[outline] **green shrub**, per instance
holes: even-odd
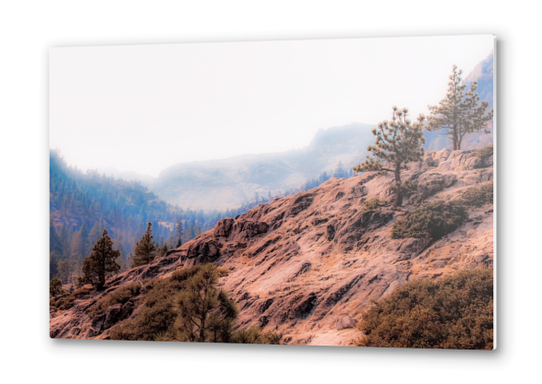
[[[70,294],[66,296],[61,297],[57,300],[51,299],[50,304],[51,307],[56,307],[61,310],[66,310],[72,308],[75,300],[82,296],[89,294],[90,290],[82,288],[76,290]]]
[[[474,270],[464,270],[435,282],[427,280],[417,280],[407,283],[385,298],[380,300],[364,312],[358,327],[364,334],[357,342],[357,346],[416,348],[481,349],[493,349],[493,272],[490,268]]]
[[[187,312],[187,304],[180,306],[178,302],[187,296],[194,297],[194,308],[199,310],[201,302],[195,294],[194,288],[199,285],[206,274],[212,273],[213,277],[210,281],[216,283],[216,278],[226,275],[227,271],[210,264],[204,264],[183,269],[172,274],[170,278],[158,279],[150,279],[143,281],[144,288],[135,306],[140,308],[135,316],[111,328],[110,338],[116,340],[193,341],[194,338],[186,337],[190,330],[186,326]],[[208,331],[208,337],[205,341],[217,340],[244,343],[278,344],[280,336],[270,332],[265,333],[256,327],[246,330],[236,330],[235,321],[229,318],[235,318],[236,312],[223,320],[217,313],[211,313],[207,319]],[[128,292],[123,293],[116,289],[108,298],[103,298],[103,303],[97,303],[95,310],[100,307],[102,311],[114,302],[113,297],[124,298],[128,296]],[[206,295],[210,301],[205,305],[212,304],[213,299],[223,302],[229,302],[227,293],[218,290],[218,297]],[[232,304],[219,306],[224,313],[219,313],[223,315],[237,307]],[[214,292],[217,288],[213,285],[210,289]],[[196,318],[197,314],[191,317]]]
[[[50,281],[50,296],[53,297],[61,294],[64,292],[62,288],[62,282],[60,278],[56,277]]]
[[[199,265],[174,272],[170,278],[162,279],[148,279],[143,281],[145,291],[135,305],[138,306],[142,305],[141,309],[134,318],[126,321],[111,329],[110,338],[116,340],[164,340],[168,337],[172,338],[175,333],[173,326],[177,317],[177,313],[174,308],[173,301],[174,297],[185,287],[186,280],[198,272],[200,268]]]
[[[467,218],[468,214],[462,201],[453,201],[449,202],[439,201],[435,201],[423,205],[419,207],[413,212],[407,214],[396,221],[392,227],[392,239],[409,238],[422,238],[428,235],[436,240],[453,231],[459,227]]]
[[[106,311],[109,306],[114,305],[119,303],[124,304],[133,297],[139,295],[141,286],[135,282],[120,287],[104,296],[93,306],[88,315],[91,319],[97,316],[102,314]]]
[[[280,339],[280,335],[272,332],[262,332],[260,328],[256,326],[254,326],[248,329],[241,329],[235,333],[232,339],[232,343],[253,344],[279,344]]]
[[[408,198],[414,194],[417,193],[418,189],[418,183],[407,181],[408,182],[403,182],[398,184],[394,184],[391,189],[394,194],[396,194],[401,193],[404,198]]]
[[[486,204],[493,204],[493,181],[490,181],[479,186],[471,188],[467,190],[462,194],[461,198],[466,206],[470,206],[479,207]]]
[[[385,205],[385,203],[377,197],[369,199],[368,199],[363,202],[364,207],[368,210],[374,210],[379,208]]]
[[[478,157],[482,159],[484,161],[488,158],[492,156],[493,156],[494,151],[493,144],[489,145],[481,148],[474,151],[469,154],[469,157]]]
[[[152,307],[146,305],[142,308],[134,319],[130,319],[112,328],[110,334],[110,338],[114,340],[136,340],[151,341],[156,339],[170,329],[174,323],[177,315],[173,309],[171,300],[163,300],[155,303]]]

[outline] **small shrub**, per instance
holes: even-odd
[[[177,301],[192,292],[200,277],[208,273],[211,268],[208,263],[187,268],[174,272],[168,279],[149,279],[143,281],[144,289],[136,304],[140,309],[135,316],[111,328],[110,339],[117,340],[194,341],[186,336],[188,331],[180,315],[181,311]],[[208,317],[209,337],[205,341],[219,340],[225,342],[271,344],[279,344],[280,336],[271,332],[262,332],[257,326],[246,330],[236,330],[234,319],[228,322],[220,318],[216,312]],[[92,311],[103,311],[116,300],[124,300],[129,294],[127,286],[125,290],[118,289],[100,300]],[[226,275],[227,271],[213,265],[212,271],[216,278]],[[225,292],[219,292],[217,300],[221,302],[230,300]],[[229,310],[236,310],[236,305],[221,306],[224,315]],[[192,295],[196,300],[198,295]],[[211,297],[205,297],[212,301]],[[233,318],[235,314],[228,316]]]
[[[369,199],[368,199],[363,202],[364,207],[368,210],[374,210],[379,208],[385,205],[385,204],[382,200],[377,197]]]
[[[469,157],[478,157],[482,159],[484,161],[488,158],[492,156],[493,156],[494,151],[493,144],[489,145],[481,148],[474,151],[469,154]]]
[[[135,340],[152,341],[170,330],[175,321],[177,315],[173,309],[171,300],[163,300],[155,303],[152,307],[145,305],[139,312],[135,318],[126,321],[117,326],[111,328],[110,338],[114,340]]]
[[[262,332],[260,328],[256,326],[254,326],[248,329],[241,329],[235,333],[232,339],[232,343],[253,344],[279,344],[281,336],[277,334],[272,332]]]
[[[50,296],[53,297],[61,294],[64,292],[62,288],[62,282],[60,278],[56,277],[50,281]]]
[[[174,308],[173,299],[185,285],[185,281],[199,271],[200,266],[194,266],[173,273],[171,277],[167,279],[149,279],[143,281],[145,292],[136,303],[137,306],[143,306],[134,318],[127,320],[111,329],[110,338],[116,340],[143,340],[147,341],[156,340],[169,340],[173,341],[175,332],[173,325],[177,317],[177,313]]]
[[[408,198],[414,194],[418,192],[418,183],[408,181],[406,182],[401,182],[403,183],[393,185],[391,189],[394,194],[398,194],[401,193],[404,198]]]
[[[72,308],[75,300],[82,296],[89,294],[90,290],[82,288],[76,290],[72,293],[66,296],[61,297],[57,300],[51,299],[50,304],[51,307],[56,307],[61,310],[66,310]]]
[[[486,204],[493,204],[493,181],[490,181],[479,186],[471,188],[467,190],[463,193],[461,197],[464,202],[465,206],[470,206],[479,207]]]
[[[124,304],[133,297],[139,295],[141,286],[135,282],[126,285],[120,287],[104,296],[95,304],[91,310],[88,315],[91,319],[97,316],[102,314],[112,305],[119,304],[117,303]]]
[[[467,219],[468,215],[463,203],[459,201],[443,202],[445,201],[435,201],[423,205],[419,207],[413,212],[407,214],[399,219],[393,224],[392,231],[392,239],[409,238],[422,238],[428,235],[436,240],[455,230]]]
[[[409,282],[396,290],[389,296],[377,302],[364,312],[358,327],[365,334],[357,342],[357,346],[416,348],[481,349],[493,349],[493,272],[491,268],[473,270],[464,270],[435,282],[427,280],[417,280]]]

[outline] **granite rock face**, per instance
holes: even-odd
[[[199,263],[213,262],[230,271],[220,282],[240,307],[239,323],[244,327],[255,325],[281,334],[284,344],[350,345],[359,334],[355,326],[361,313],[372,301],[386,296],[409,280],[423,278],[436,279],[462,269],[493,265],[493,220],[492,205],[470,209],[468,220],[455,231],[436,241],[429,238],[391,239],[391,227],[396,219],[428,200],[454,200],[470,187],[493,179],[493,162],[472,156],[470,151],[451,151],[447,149],[427,153],[423,162],[406,164],[401,179],[419,183],[419,191],[398,208],[391,206],[393,176],[368,173],[348,179],[333,178],[318,187],[291,197],[283,197],[258,206],[237,218],[220,220],[215,228],[169,252],[149,265],[136,268],[108,280],[108,290],[146,277],[162,278],[179,269]],[[51,337],[74,338],[107,338],[110,327],[136,312],[133,303],[110,307],[101,318],[88,319],[87,311],[104,293],[92,295],[69,310],[51,312]],[[389,205],[375,210],[366,210],[362,202],[377,196]]]

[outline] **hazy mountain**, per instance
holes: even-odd
[[[257,196],[263,197],[279,195],[298,188],[311,179],[317,178],[324,172],[332,173],[339,165],[346,171],[365,157],[367,146],[373,142],[374,138],[371,132],[372,125],[353,123],[352,124],[318,131],[309,146],[303,149],[284,152],[254,155],[250,154],[224,159],[176,164],[162,171],[159,176],[151,185],[154,191],[160,198],[184,208],[200,209],[207,210],[236,208],[248,202],[255,200]]]
[[[297,190],[312,179],[317,179],[325,172],[332,173],[339,167],[347,170],[364,159],[367,154],[367,146],[374,143],[374,137],[371,132],[374,125],[354,123],[348,125],[319,130],[307,148],[284,152],[261,154],[249,154],[230,158],[177,164],[163,170],[157,179],[132,172],[119,172],[115,170],[102,170],[109,174],[128,180],[136,179],[152,189],[161,199],[186,209],[202,209],[206,211],[236,209],[259,198],[282,195],[289,191]],[[465,83],[469,86],[474,80],[479,82],[478,92],[482,100],[487,100],[493,107],[493,51],[489,56],[475,67],[465,78]],[[474,133],[464,139],[463,149],[477,148],[493,143],[492,134]],[[450,140],[438,132],[425,132],[427,150],[440,149],[451,146]],[[447,84],[442,84],[444,98]]]

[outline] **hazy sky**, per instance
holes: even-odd
[[[114,167],[121,171],[130,171],[157,176],[162,169],[180,162],[223,158],[241,154],[282,151],[307,146],[317,130],[357,122],[375,124],[390,117],[392,105],[409,108],[412,120],[420,113],[427,113],[427,104],[436,104],[444,97],[453,64],[457,64],[465,76],[493,50],[494,40],[490,35],[469,36],[287,41],[115,46],[54,48],[50,49],[50,147],[60,149],[68,163],[83,169]]]

